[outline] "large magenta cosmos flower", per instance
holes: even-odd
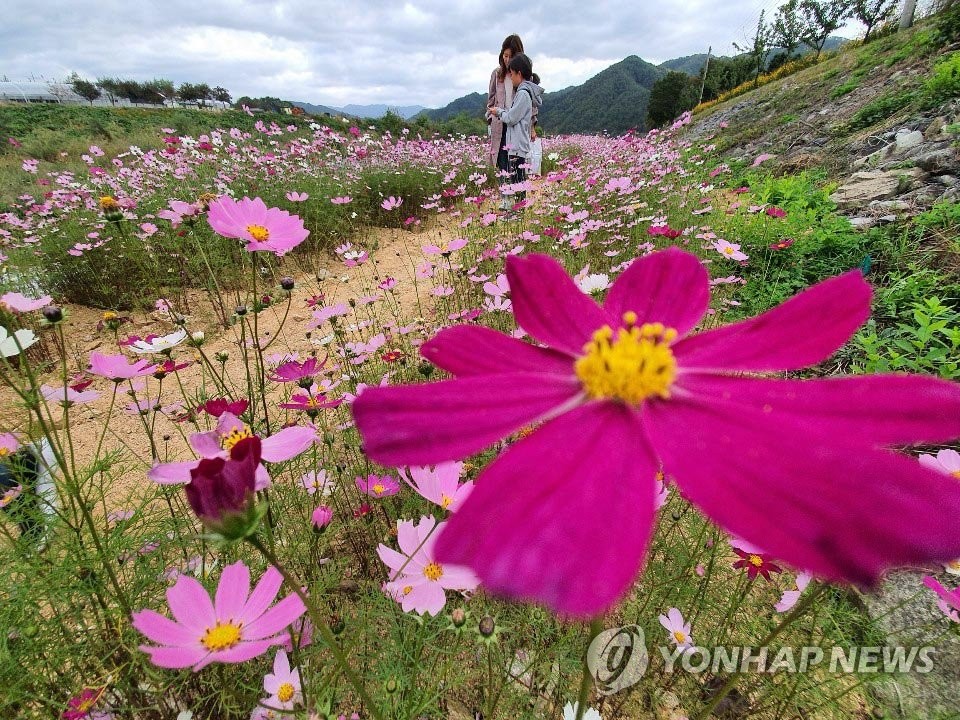
[[[268,208],[261,198],[235,200],[226,195],[209,204],[208,221],[215,232],[225,237],[245,240],[247,251],[268,251],[281,256],[301,243],[309,234],[300,218],[278,208]]]
[[[637,260],[613,284],[602,307],[581,292],[558,263],[544,254],[508,258],[506,268],[518,325],[548,347],[538,347],[481,326],[458,326],[444,330],[422,347],[422,355],[457,378],[416,386],[368,388],[354,403],[354,414],[368,456],[386,465],[430,464],[467,457],[530,424],[541,425],[482,472],[471,495],[450,521],[437,543],[437,561],[470,566],[488,588],[511,597],[539,601],[566,615],[589,616],[603,612],[626,593],[644,558],[653,527],[657,471],[662,467],[686,496],[722,527],[791,565],[825,578],[871,584],[887,567],[960,557],[960,483],[885,448],[919,442],[938,443],[960,436],[960,385],[925,376],[895,375],[799,380],[747,376],[742,373],[794,370],[818,363],[832,354],[868,316],[871,290],[858,270],[827,280],[756,318],[691,335],[709,305],[708,274],[697,257],[672,247]]]

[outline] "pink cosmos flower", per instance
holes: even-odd
[[[386,211],[390,211],[402,205],[402,198],[398,198],[393,196],[390,196],[385,200],[381,203],[381,207]]]
[[[198,467],[202,459],[228,458],[230,450],[241,440],[254,436],[250,428],[232,413],[225,411],[220,415],[217,426],[213,431],[191,434],[189,444],[200,457],[195,460],[170,462],[155,465],[147,474],[148,479],[163,485],[190,483],[192,471]],[[263,461],[274,463],[291,459],[308,449],[316,439],[315,428],[307,426],[291,426],[265,438],[261,438],[261,456]],[[255,490],[259,491],[270,485],[270,477],[261,463],[256,472]]]
[[[748,552],[734,547],[734,551],[740,559],[734,562],[732,566],[735,569],[747,569],[749,579],[753,580],[760,574],[765,580],[769,581],[771,572],[778,573],[782,572],[782,568],[770,561],[769,556],[764,553],[758,552]]]
[[[276,654],[273,666],[273,672],[264,676],[263,687],[270,697],[261,701],[261,705],[278,710],[293,710],[295,706],[303,703],[300,674],[296,668],[291,669],[286,652],[281,648]]]
[[[434,467],[412,467],[408,468],[409,476],[402,467],[398,470],[400,477],[419,494],[426,499],[451,512],[455,512],[473,490],[473,481],[468,482],[461,485],[459,481],[464,467],[463,462],[448,462],[439,464]]]
[[[922,453],[919,457],[920,464],[931,469],[951,475],[955,478],[960,479],[960,453],[951,449],[943,449],[938,452],[936,456]]]
[[[323,468],[316,471],[311,471],[305,474],[301,478],[301,483],[310,495],[320,492],[323,497],[329,496],[333,490],[334,486],[334,482]]]
[[[766,161],[771,159],[775,157],[775,155],[767,153],[762,153],[755,158],[751,166],[752,167],[756,167]]]
[[[246,197],[238,201],[225,195],[210,204],[207,218],[213,230],[224,237],[241,239],[247,242],[246,249],[250,251],[269,251],[278,256],[282,256],[303,242],[309,234],[300,218],[278,208],[268,208],[261,198],[250,199]]]
[[[786,212],[782,209],[778,207],[774,206],[766,207],[765,213],[769,216],[775,218],[782,218],[786,216]]]
[[[400,487],[398,482],[393,478],[389,476],[380,476],[373,474],[369,474],[366,478],[358,477],[354,480],[360,491],[370,496],[380,498],[395,495],[399,492]]]
[[[886,449],[890,446],[945,442],[960,435],[960,385],[926,376],[894,375],[801,380],[748,376],[743,373],[799,370],[827,359],[869,316],[871,289],[857,270],[819,284],[758,317],[691,335],[709,305],[709,276],[697,257],[673,247],[638,259],[618,277],[601,306],[580,291],[558,262],[544,255],[506,258],[517,324],[548,347],[538,347],[481,326],[448,327],[422,346],[420,354],[457,378],[414,386],[368,388],[352,405],[367,456],[388,466],[421,465],[466,458],[525,427],[539,426],[483,471],[471,496],[451,518],[437,545],[438,560],[470,566],[490,589],[508,596],[541,602],[566,615],[586,617],[603,612],[625,594],[641,566],[653,528],[657,471],[662,467],[684,495],[725,530],[757,544],[774,557],[821,577],[869,585],[891,567],[960,557],[960,482]]]
[[[88,402],[92,401],[100,397],[100,393],[93,390],[78,391],[69,386],[65,387],[61,386],[51,386],[44,384],[41,387],[41,393],[47,401],[56,402],[61,404],[70,405]]]
[[[449,256],[451,253],[464,247],[468,244],[468,240],[463,238],[459,238],[439,245],[430,244],[423,247],[423,250],[426,255],[438,255]]]
[[[333,511],[329,506],[323,505],[319,505],[313,512],[311,516],[311,523],[316,530],[322,530],[332,521]]]
[[[799,573],[796,578],[796,589],[783,592],[779,601],[774,607],[777,612],[782,613],[789,611],[795,606],[800,596],[809,584],[812,578],[808,573]]]
[[[14,433],[6,432],[4,433],[0,433],[0,459],[14,453],[20,448],[20,442]]]
[[[213,603],[205,589],[196,579],[183,575],[167,591],[167,598],[174,621],[148,608],[133,614],[133,626],[156,645],[141,645],[140,649],[149,654],[154,665],[176,669],[190,667],[196,672],[212,662],[239,663],[261,655],[274,645],[282,645],[286,639],[285,629],[305,612],[306,608],[299,597],[291,594],[270,608],[282,584],[282,575],[271,565],[251,593],[249,569],[241,561],[224,567]]]
[[[105,687],[90,688],[88,687],[68,700],[68,709],[61,713],[62,720],[97,720],[108,717],[96,709],[106,691]]]
[[[677,647],[686,651],[691,651],[694,647],[691,635],[691,623],[685,623],[680,610],[676,608],[671,608],[666,615],[659,615],[659,623],[666,629],[670,636],[670,639]]]
[[[129,344],[129,349],[138,354],[156,354],[167,353],[186,339],[188,334],[185,328],[180,328],[174,332],[163,336],[150,336],[146,339],[139,339],[135,340]]]
[[[319,387],[314,383],[309,389],[302,392],[294,393],[287,402],[278,404],[281,408],[301,411],[309,413],[316,413],[323,409],[336,408],[344,402],[344,398],[328,399],[325,393],[319,391]]]
[[[446,523],[438,524],[433,516],[424,516],[416,524],[412,521],[397,521],[397,538],[401,553],[381,544],[377,550],[379,557],[391,570],[390,580],[384,587],[401,605],[404,612],[412,611],[423,614],[437,615],[446,603],[445,590],[473,591],[480,582],[469,569],[438,562],[435,557],[433,549],[439,532]]]
[[[942,586],[933,576],[925,576],[923,579],[923,584],[932,590],[939,596],[938,603],[939,608],[951,621],[960,623],[960,588],[951,591]]]
[[[748,256],[740,250],[741,245],[732,243],[722,239],[718,239],[713,243],[713,248],[723,256],[736,261],[744,261],[748,259]]]
[[[352,197],[348,196],[342,196],[340,197],[334,197],[330,200],[332,204],[339,205],[349,204],[352,200]]]
[[[310,357],[302,363],[292,360],[283,363],[268,374],[268,378],[273,381],[281,383],[296,382],[306,378],[311,378],[317,374],[323,367],[325,361],[320,361],[315,357]]]
[[[90,356],[90,372],[118,383],[125,379],[150,375],[156,370],[157,365],[151,364],[146,360],[139,360],[131,364],[123,354],[107,355],[94,351]]]
[[[8,292],[0,297],[0,305],[5,306],[15,312],[22,313],[40,309],[45,307],[52,302],[52,298],[46,295],[34,300],[23,295],[17,292]]]
[[[298,192],[292,191],[286,193],[286,197],[288,201],[295,202],[304,202],[309,198],[309,194],[305,192]]]

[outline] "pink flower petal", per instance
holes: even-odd
[[[767,552],[795,567],[829,579],[871,584],[885,568],[916,563],[947,560],[960,555],[960,484],[955,479],[926,469],[913,459],[847,442],[842,432],[835,432],[825,421],[818,432],[786,422],[774,428],[762,411],[676,397],[669,402],[647,403],[644,420],[652,444],[683,494],[727,531],[762,546]]]
[[[269,566],[254,588],[244,608],[242,618],[243,622],[248,623],[261,616],[275,599],[283,582],[283,577],[275,567]]]
[[[858,269],[816,285],[759,316],[682,339],[673,346],[678,365],[682,370],[751,371],[800,369],[820,362],[837,350],[869,316],[871,289]]]
[[[250,587],[250,579],[248,567],[240,561],[224,567],[216,592],[214,607],[218,619],[225,621],[239,618],[246,602]]]
[[[447,522],[436,543],[436,560],[470,567],[489,590],[514,598],[542,602],[563,615],[585,617],[600,614],[625,595],[642,563],[653,525],[656,463],[647,448],[637,416],[625,407],[610,403],[591,403],[558,417],[512,447],[482,473],[471,496]]]
[[[166,463],[156,465],[147,472],[147,477],[154,482],[164,485],[189,483],[191,479],[190,471],[198,466],[199,460],[185,461]]]
[[[242,641],[232,648],[212,654],[208,661],[195,668],[196,671],[211,661],[234,663],[244,662],[267,652],[270,648],[279,643],[275,637],[264,640]],[[247,633],[244,633],[244,637],[247,637]],[[279,642],[283,641],[282,637]]]
[[[312,445],[316,438],[316,431],[312,428],[304,425],[286,428],[271,436],[262,439],[262,460],[273,463],[288,460],[302,453]]]
[[[150,655],[151,662],[159,667],[178,669],[194,666],[210,656],[209,652],[203,646],[189,647],[158,647],[141,645],[139,649]]]
[[[547,255],[533,254],[525,257],[509,256],[506,263],[506,272],[513,297],[513,310],[518,324],[532,336],[554,348],[575,355],[582,355],[583,347],[597,329],[610,322],[607,313],[579,289],[560,263]]]
[[[306,610],[304,603],[296,594],[290,594],[257,618],[244,628],[243,635],[244,640],[257,640],[271,637],[276,635],[284,630],[302,615]],[[285,638],[280,637],[279,642],[283,643]]]
[[[217,623],[213,605],[207,592],[196,579],[181,574],[176,583],[166,591],[169,607],[176,621],[197,633],[198,637],[202,637],[206,629],[213,627]]]
[[[469,325],[459,325],[442,330],[433,338],[421,347],[421,355],[435,365],[457,376],[482,375],[516,372],[539,372],[571,376],[573,372],[571,357],[551,349],[538,347],[485,327]]]
[[[581,393],[580,385],[573,376],[567,378],[529,373],[475,376],[433,383],[398,387],[370,387],[357,398],[352,407],[356,424],[362,436],[364,450],[370,458],[385,465],[424,465],[464,458],[569,403]]]
[[[147,609],[133,613],[132,623],[135,628],[149,639],[159,644],[179,646],[190,646],[198,644],[202,636],[192,631],[187,627],[168,618],[152,610]]]
[[[613,319],[620,319],[625,312],[632,311],[638,315],[638,324],[659,322],[678,331],[681,336],[693,329],[704,315],[709,304],[709,276],[703,265],[694,255],[672,247],[640,258],[633,262],[612,285],[604,303],[604,308]]]
[[[690,393],[713,402],[730,403],[731,412],[737,412],[736,406],[744,405],[764,413],[773,432],[785,421],[808,432],[818,432],[827,427],[847,442],[875,446],[945,442],[960,436],[960,385],[929,376],[901,375],[854,376],[812,380],[786,380],[720,376],[685,372],[678,377],[675,393]]]

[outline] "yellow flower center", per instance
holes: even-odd
[[[10,454],[10,449],[6,447],[0,447],[0,458],[3,458]]]
[[[256,241],[261,242],[266,241],[270,235],[269,229],[261,225],[249,225],[245,227],[247,231]]]
[[[731,255],[734,253],[734,248],[733,248],[729,246],[723,248],[723,252],[726,254]]]
[[[382,483],[378,483],[373,486],[373,490],[376,495],[380,495],[385,491],[385,487]]]
[[[678,644],[682,644],[686,642],[687,638],[686,634],[679,630],[673,631],[673,636]]]
[[[435,562],[430,562],[424,569],[424,574],[427,579],[433,581],[438,581],[443,574],[442,566]]]
[[[104,196],[99,199],[99,205],[102,210],[110,210],[118,208],[119,204],[116,199],[111,196]]]
[[[222,623],[218,621],[216,625],[212,628],[208,628],[200,642],[210,651],[220,651],[229,649],[235,646],[241,640],[241,626],[232,622]]]
[[[413,590],[413,586],[409,585],[403,587],[402,591],[404,596],[408,595]]]
[[[756,554],[751,554],[748,559],[750,563],[754,566],[758,568],[762,566],[764,562],[761,556]]]
[[[282,683],[277,692],[277,697],[280,701],[285,703],[290,701],[294,694],[294,688],[292,684],[288,683]]]
[[[445,493],[443,493],[441,497],[441,504],[443,508],[447,509],[452,504],[453,500],[450,496]]]
[[[621,400],[630,404],[637,404],[650,397],[667,398],[676,374],[676,362],[669,345],[677,336],[676,329],[664,327],[661,323],[646,323],[639,327],[635,325],[638,316],[629,310],[622,316],[626,326],[614,332],[607,324],[595,332],[591,341],[584,346],[584,355],[575,362],[575,371],[589,397]]]
[[[960,470],[956,470],[958,471],[954,471],[950,474],[955,478],[960,479]]]
[[[118,319],[118,313],[111,311],[107,311],[102,313],[102,319],[105,321],[110,321]]]
[[[240,426],[234,426],[229,433],[224,436],[223,441],[223,446],[226,451],[230,451],[241,440],[253,437],[253,432],[245,425]]]

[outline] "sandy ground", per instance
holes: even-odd
[[[273,278],[265,282],[276,303],[259,314],[256,327],[263,341],[272,341],[264,355],[298,354],[301,361],[314,352],[323,359],[328,349],[314,344],[331,330],[329,323],[310,332],[312,309],[305,302],[318,293],[324,294],[323,306],[346,302],[374,294],[381,278],[396,277],[398,286],[390,293],[397,302],[378,303],[376,313],[383,316],[384,308],[393,308],[399,323],[409,321],[432,308],[429,279],[414,282],[415,265],[423,261],[422,246],[450,238],[454,218],[443,216],[415,232],[397,229],[370,228],[363,231],[363,245],[370,249],[370,259],[360,266],[349,268],[333,254],[320,262],[317,277],[298,268],[293,260],[286,261],[277,276],[290,275],[296,282],[285,323],[281,326],[287,305]],[[124,382],[120,387],[111,413],[112,383],[97,377],[91,388],[103,393],[98,400],[71,408],[68,419],[78,468],[92,462],[109,412],[102,453],[123,448],[136,462],[109,493],[121,503],[132,494],[151,464],[151,451],[143,423],[155,422],[155,436],[161,460],[193,459],[185,438],[197,429],[189,423],[176,424],[162,413],[150,413],[142,417],[125,409],[132,401]],[[220,352],[229,353],[225,374],[238,380],[245,377],[240,351],[241,339],[239,325],[225,329],[218,323],[210,301],[200,292],[188,299],[187,330],[205,332],[204,353],[216,366],[215,355]],[[68,373],[84,370],[91,351],[113,354],[119,352],[112,332],[96,329],[103,311],[69,305],[64,327]],[[26,415],[21,402],[8,386],[0,389],[0,431],[24,431]],[[129,335],[167,334],[176,328],[159,313],[129,315],[132,320],[118,331],[121,339]],[[178,372],[179,382],[189,396],[205,385],[212,397],[216,388],[201,363],[196,362]],[[159,405],[164,406],[180,400],[185,396],[172,374],[163,381]],[[183,361],[198,357],[197,351],[182,345],[174,351],[174,360]],[[281,411],[274,406],[284,391],[272,384],[274,392],[269,396],[272,422]],[[365,308],[357,306],[356,311],[343,318],[345,326],[363,319]],[[147,389],[153,402],[157,399],[158,381],[148,377]],[[60,373],[50,373],[41,379],[50,385],[60,385]],[[361,330],[352,339],[361,340],[373,333]],[[236,382],[240,396],[245,396],[245,382]],[[292,421],[302,414],[291,410],[286,420]],[[147,397],[141,390],[137,398]]]

